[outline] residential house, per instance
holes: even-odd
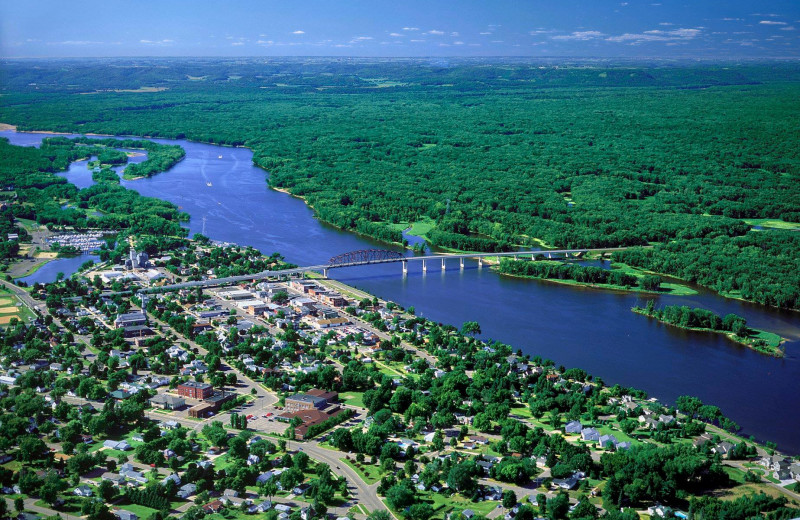
[[[134,513],[123,509],[113,510],[113,514],[120,520],[138,520],[138,516]]]
[[[618,441],[614,435],[609,434],[600,436],[599,441],[600,446],[606,448],[609,446],[617,446]]]
[[[583,428],[580,421],[570,421],[565,427],[565,432],[569,434],[580,434]]]
[[[251,514],[263,513],[267,511],[272,508],[272,504],[268,499],[258,504],[251,505],[248,509],[248,513]]]
[[[600,441],[600,435],[599,431],[594,428],[587,428],[581,430],[581,436],[582,440],[591,442],[592,441],[596,442]]]
[[[122,441],[106,440],[103,444],[104,448],[122,451],[127,451],[131,449],[131,447],[127,441],[123,440]]]
[[[106,481],[104,480],[110,481],[115,485],[119,486],[125,483],[126,479],[123,475],[115,473],[110,472],[106,472],[101,475],[101,480]]]
[[[161,485],[165,485],[170,481],[174,482],[176,486],[180,486],[181,484],[181,480],[180,476],[175,473],[172,473],[166,477],[161,481]]]
[[[203,508],[207,513],[216,513],[220,511],[224,505],[222,501],[217,499],[204,505]]]
[[[74,490],[74,495],[82,497],[90,497],[94,494],[92,490],[89,486],[85,485],[81,485]]]
[[[196,485],[193,483],[188,483],[182,486],[181,486],[176,494],[179,498],[186,499],[195,494],[197,489]]]

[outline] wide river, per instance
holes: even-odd
[[[693,395],[720,407],[725,414],[741,425],[745,434],[776,442],[785,452],[800,453],[800,361],[800,313],[776,310],[725,298],[701,289],[698,295],[690,297],[658,296],[658,304],[678,304],[708,308],[719,314],[734,313],[745,316],[750,326],[776,332],[789,339],[783,360],[761,355],[717,335],[685,331],[664,325],[631,312],[631,306],[645,301],[641,295],[564,286],[536,280],[520,280],[499,276],[471,261],[460,271],[457,261],[450,261],[445,272],[430,264],[426,275],[418,263],[411,263],[409,275],[403,278],[399,264],[330,270],[331,277],[404,306],[414,306],[420,316],[457,326],[472,319],[480,323],[484,337],[505,342],[526,353],[554,360],[559,365],[582,368],[604,381],[639,388],[667,403],[682,395]],[[204,232],[212,239],[256,247],[267,254],[278,251],[289,261],[301,265],[316,265],[344,252],[386,245],[322,224],[301,200],[267,188],[267,173],[252,164],[250,150],[155,138],[156,142],[182,145],[187,157],[170,171],[146,179],[122,183],[144,195],[169,200],[191,215],[190,233]],[[64,175],[81,188],[92,183],[85,163],[75,163]],[[0,135],[19,145],[37,145],[46,134],[30,134],[7,131]]]

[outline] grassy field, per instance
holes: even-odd
[[[9,290],[4,287],[0,287],[0,326],[4,326],[9,324],[12,318],[16,318],[22,321],[30,321],[33,317],[32,312]]]
[[[752,226],[759,226],[763,228],[782,229],[793,230],[800,229],[800,223],[789,222],[778,219],[743,219],[744,222]]]
[[[350,391],[339,395],[339,399],[344,403],[351,406],[355,406],[360,408],[364,408],[363,397],[363,392],[354,392]]]
[[[391,227],[399,231],[404,231],[408,229],[407,234],[420,237],[427,240],[427,233],[431,231],[435,226],[435,222],[430,219],[424,219],[413,222],[403,222],[390,224]]]
[[[382,475],[379,467],[369,464],[361,464],[361,467],[357,467],[355,461],[341,458],[341,461],[352,469],[369,485],[375,484],[380,481]]]

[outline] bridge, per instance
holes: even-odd
[[[295,276],[308,272],[320,272],[327,278],[329,269],[393,263],[401,263],[403,276],[408,275],[409,263],[421,262],[422,272],[427,272],[429,262],[440,263],[442,272],[446,270],[447,261],[459,260],[459,269],[465,269],[465,259],[477,259],[479,268],[483,266],[483,259],[490,257],[511,257],[515,259],[535,259],[541,255],[547,259],[578,257],[591,253],[608,253],[630,249],[626,247],[610,247],[608,248],[586,248],[551,250],[537,250],[491,253],[442,254],[421,256],[407,256],[395,251],[371,249],[351,252],[332,257],[327,264],[323,264],[270,271],[264,271],[257,273],[219,278],[186,282],[140,289],[137,293],[158,293],[184,289],[213,287],[272,278],[279,278]]]

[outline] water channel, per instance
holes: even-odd
[[[789,339],[783,360],[761,355],[717,335],[676,329],[630,312],[631,306],[646,301],[641,295],[559,285],[537,280],[520,280],[499,276],[469,260],[461,271],[457,261],[450,261],[445,272],[430,263],[426,275],[417,263],[411,263],[409,275],[403,278],[399,264],[332,270],[331,277],[407,307],[414,306],[418,315],[457,326],[470,319],[480,322],[484,337],[502,341],[530,354],[552,359],[559,365],[582,368],[605,381],[640,388],[668,404],[681,394],[694,395],[721,408],[724,413],[741,425],[745,434],[777,442],[781,450],[800,454],[800,361],[800,313],[777,310],[721,297],[698,287],[699,294],[689,297],[658,295],[656,304],[678,304],[708,308],[719,314],[735,313],[746,317],[749,326],[776,332]],[[190,233],[202,231],[212,239],[253,246],[268,254],[278,251],[289,261],[301,265],[319,264],[340,253],[385,245],[320,223],[303,201],[267,188],[267,173],[252,164],[250,150],[182,141],[153,139],[157,142],[182,145],[187,157],[168,172],[146,179],[121,182],[144,195],[169,200],[191,215]],[[92,183],[85,164],[76,163],[63,175],[81,188]],[[48,134],[0,133],[17,145],[36,145]]]

